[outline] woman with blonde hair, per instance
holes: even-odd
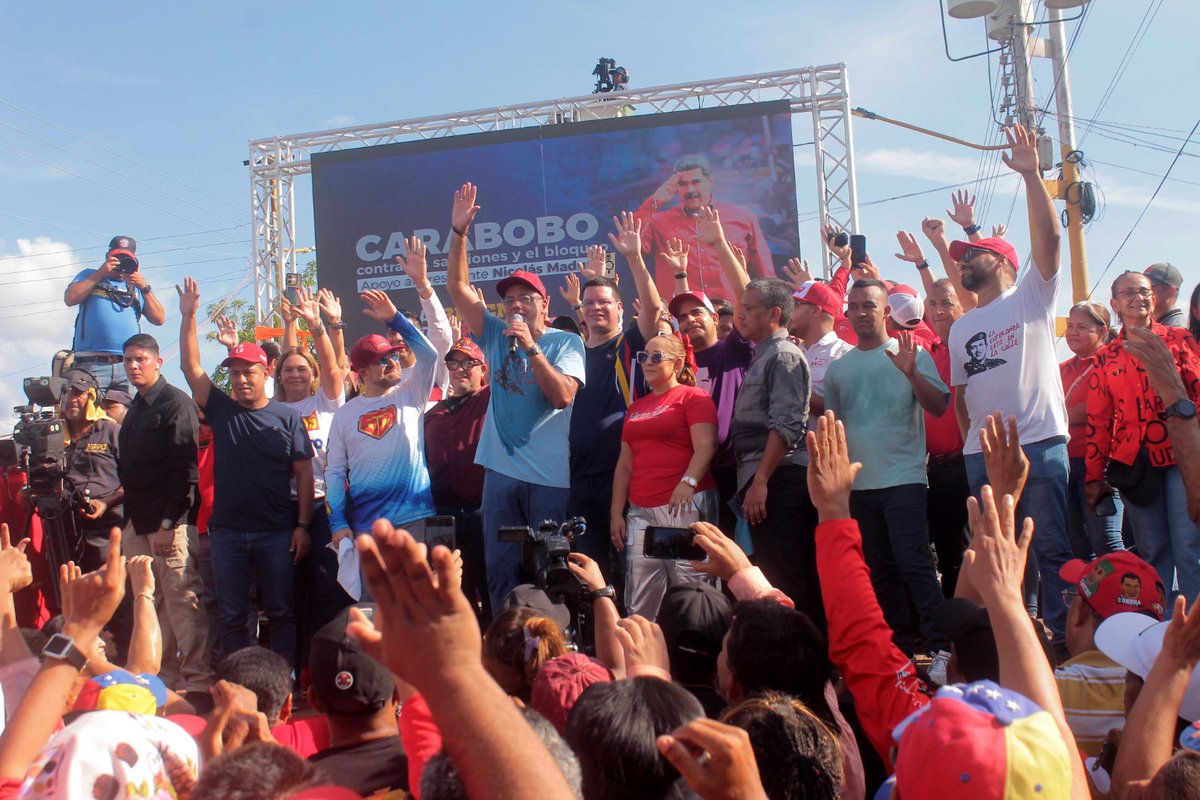
[[[1088,388],[1096,354],[1114,338],[1109,310],[1102,304],[1086,301],[1074,304],[1069,313],[1065,339],[1074,356],[1059,365],[1067,408],[1069,428],[1068,454],[1070,469],[1068,489],[1068,532],[1074,556],[1089,559],[1124,549],[1122,535],[1123,502],[1117,492],[1113,491],[1111,504],[1106,503],[1096,511],[1089,507],[1084,496]]]
[[[694,370],[684,338],[671,333],[654,336],[636,356],[650,391],[629,406],[622,434],[622,446],[613,481],[610,535],[616,549],[627,551],[626,605],[628,612],[654,619],[667,588],[682,581],[705,581],[707,577],[693,570],[686,560],[647,559],[642,551],[647,526],[685,528],[695,521],[716,519],[719,500],[709,468],[716,449],[717,409],[708,393],[696,387]]]

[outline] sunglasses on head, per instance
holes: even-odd
[[[662,351],[651,352],[643,351],[636,352],[636,359],[639,364],[644,365],[648,363],[656,365],[669,360],[673,360],[673,357]]]

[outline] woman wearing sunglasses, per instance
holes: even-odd
[[[614,476],[610,533],[615,548],[627,551],[626,605],[629,613],[655,619],[665,591],[676,582],[707,580],[706,576],[693,570],[686,560],[647,559],[642,552],[646,526],[685,528],[698,520],[716,520],[718,497],[708,468],[716,449],[717,413],[710,395],[695,386],[694,368],[687,363],[685,345],[677,335],[663,333],[650,339],[637,357],[650,392],[630,405],[623,430],[621,452]]]

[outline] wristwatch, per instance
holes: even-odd
[[[1182,398],[1164,409],[1164,418],[1179,417],[1183,419],[1195,419],[1197,412],[1197,407],[1194,402],[1187,398]]]
[[[81,669],[87,664],[88,658],[76,645],[72,637],[59,633],[52,636],[44,647],[42,653],[44,657],[66,661],[77,669]]]
[[[698,485],[697,479],[692,477],[685,474],[679,481],[690,486],[691,488],[696,489]]]
[[[141,288],[141,292],[144,294],[152,293],[153,289],[150,285],[147,285]]]
[[[616,596],[614,587],[610,585],[607,585],[599,589],[589,592],[589,601],[593,603],[598,599],[603,598],[607,598],[615,602]]]
[[[536,343],[529,348],[525,351],[527,358],[532,358],[538,355],[542,354],[542,352]]]
[[[296,527],[300,528],[306,531],[311,531],[312,524],[311,521],[307,522],[298,522],[296,523]]]

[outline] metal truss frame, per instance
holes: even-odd
[[[263,325],[273,315],[284,285],[284,273],[297,269],[294,216],[294,177],[311,172],[310,154],[342,149],[612,117],[623,107],[634,106],[636,114],[670,112],[787,99],[793,113],[811,114],[820,221],[853,231],[859,227],[847,71],[844,63],[791,70],[569,98],[253,140],[249,142],[256,318]],[[830,255],[822,248],[825,275],[831,271]]]

